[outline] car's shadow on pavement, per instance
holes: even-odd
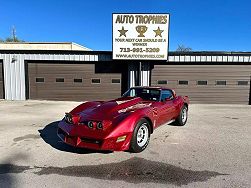
[[[50,145],[54,148],[58,150],[68,152],[81,154],[100,153],[106,154],[113,153],[110,151],[101,151],[86,149],[80,148],[76,148],[68,145],[62,142],[62,141],[57,135],[57,130],[59,121],[55,121],[45,126],[43,129],[37,131],[39,132],[41,137],[46,143]]]

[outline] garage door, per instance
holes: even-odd
[[[117,73],[95,73],[95,64],[60,64],[38,63],[28,63],[29,86],[28,90],[29,92],[28,94],[30,99],[37,99],[60,100],[71,100],[75,101],[96,100],[106,100],[115,98],[121,96],[121,74]]]
[[[0,62],[0,99],[3,99],[4,98],[4,94],[3,79],[3,64],[4,63]]]
[[[152,79],[151,84],[153,85],[164,86],[176,89],[177,94],[184,95],[188,95],[193,103],[219,103],[242,104],[249,104],[250,86],[250,81],[251,65],[155,65],[152,71]]]

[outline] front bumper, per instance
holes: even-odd
[[[89,134],[85,132],[88,132],[83,130],[81,131],[77,131],[73,129],[79,129],[75,127],[77,126],[72,125],[68,125],[64,122],[63,121],[59,123],[59,124],[57,132],[59,138],[65,143],[74,147],[85,148],[96,150],[102,150],[119,151],[128,150],[129,148],[131,138],[132,134],[128,133],[127,134],[123,134],[123,136],[126,135],[126,137],[124,141],[117,141],[120,136],[110,137],[109,136],[103,137],[94,136],[94,134]]]

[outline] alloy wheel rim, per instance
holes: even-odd
[[[187,109],[185,107],[182,111],[182,122],[184,123],[186,121],[187,117]]]
[[[143,123],[138,130],[137,135],[137,142],[138,146],[142,147],[147,143],[148,137],[148,130],[147,123]]]

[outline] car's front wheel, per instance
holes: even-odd
[[[141,119],[137,124],[135,127],[133,134],[133,136],[131,140],[130,147],[130,151],[133,152],[138,153],[143,151],[147,146],[149,142],[150,138],[150,126],[149,122],[145,119]]]

